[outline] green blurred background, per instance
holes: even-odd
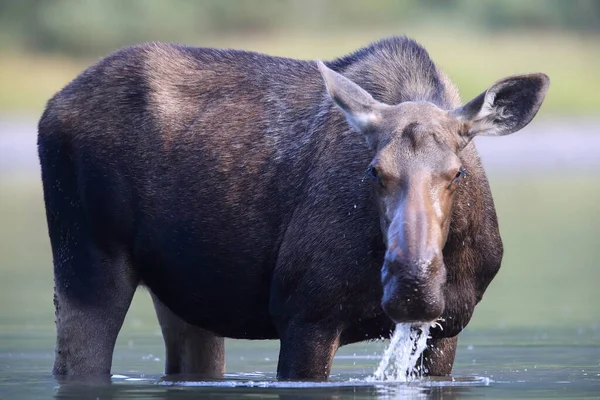
[[[550,332],[556,327],[580,332],[600,332],[600,181],[600,40],[600,0],[506,0],[502,1],[470,0],[389,0],[369,1],[347,0],[284,0],[280,1],[186,0],[0,0],[0,337],[6,342],[31,335],[53,339],[52,271],[35,146],[35,125],[47,99],[96,59],[119,47],[145,41],[172,41],[201,46],[238,48],[306,59],[338,57],[385,36],[395,34],[409,35],[427,47],[432,57],[459,87],[464,100],[469,100],[499,78],[516,73],[543,71],[551,77],[552,85],[540,114],[526,129],[510,137],[478,139],[496,201],[506,250],[503,267],[482,301],[467,332],[527,330]],[[157,326],[147,293],[140,290],[125,324],[125,334],[157,333]]]
[[[542,113],[579,114],[595,113],[600,107],[600,80],[597,76],[600,54],[597,38],[600,31],[600,2],[596,0],[506,0],[500,1],[480,0],[379,0],[375,1],[349,0],[275,0],[253,1],[217,0],[125,0],[0,0],[0,88],[0,109],[39,112],[45,100],[91,62],[119,47],[145,41],[173,41],[202,46],[243,48],[299,58],[326,58],[339,56],[386,35],[406,34],[419,40],[461,88],[464,95],[473,96],[500,76],[517,72],[542,69],[553,78],[553,87]]]

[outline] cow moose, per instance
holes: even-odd
[[[424,48],[407,37],[391,37],[329,62],[302,61],[242,51],[187,47],[173,44],[149,43],[118,50],[84,71],[50,100],[39,122],[38,146],[48,226],[53,255],[57,341],[53,373],[57,376],[109,376],[115,342],[137,286],[144,285],[152,295],[166,348],[166,374],[191,374],[209,379],[224,373],[224,338],[281,340],[277,377],[286,380],[327,380],[336,349],[347,344],[388,336],[396,323],[438,321],[423,358],[427,374],[443,375],[451,373],[459,333],[468,323],[476,306],[500,267],[503,250],[489,185],[472,138],[476,136],[503,136],[519,130],[531,121],[543,102],[550,79],[541,73],[505,77],[463,106],[456,87],[434,63]]]

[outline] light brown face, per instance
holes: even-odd
[[[387,250],[382,271],[382,281],[384,292],[382,303],[387,313],[396,320],[413,321],[436,319],[443,311],[444,307],[442,288],[445,281],[445,271],[442,254],[448,231],[454,196],[457,187],[466,176],[458,154],[462,141],[459,134],[466,126],[449,113],[428,102],[409,102],[382,110],[380,123],[372,128],[370,141],[375,154],[368,171],[373,183],[380,212],[380,222]]]
[[[523,75],[506,78],[497,82],[486,91],[461,108],[453,110],[443,110],[429,102],[407,102],[391,106],[378,102],[356,84],[320,63],[319,67],[331,98],[344,113],[349,124],[364,135],[374,155],[367,172],[372,178],[380,214],[380,222],[387,249],[381,272],[383,290],[382,307],[395,322],[433,321],[444,312],[444,287],[446,272],[442,252],[447,238],[456,190],[469,173],[461,165],[460,152],[475,135],[497,136],[509,134],[522,128],[534,117],[542,102],[549,83],[547,76],[542,74]]]
[[[382,123],[373,129],[371,143],[375,155],[368,169],[368,174],[376,184],[374,186],[381,205],[382,228],[387,232],[400,204],[406,205],[415,200],[421,205],[420,209],[425,210],[443,225],[447,222],[446,216],[451,205],[452,195],[457,185],[465,175],[458,153],[461,148],[458,132],[465,129],[463,124],[447,112],[428,102],[408,102],[382,111]],[[393,245],[393,240],[387,242]]]

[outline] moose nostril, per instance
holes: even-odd
[[[437,262],[420,260],[420,262],[406,263],[385,263],[382,269],[382,283],[383,287],[382,308],[394,322],[421,322],[434,320],[442,314],[445,304],[443,293],[443,285],[445,281],[445,268],[439,266]]]
[[[397,323],[406,322],[421,322],[432,321],[438,318],[444,312],[444,301],[442,297],[434,296],[407,296],[402,298],[396,298],[392,297],[384,298],[382,302],[382,307],[385,313],[393,320]]]

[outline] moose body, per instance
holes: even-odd
[[[350,55],[324,64],[273,57],[249,52],[195,48],[162,44],[146,44],[117,51],[88,69],[51,99],[40,121],[38,142],[49,230],[54,259],[57,344],[54,371],[56,375],[109,375],[114,344],[137,285],[144,285],[152,294],[167,349],[166,372],[216,377],[224,372],[223,338],[281,339],[278,375],[280,379],[327,379],[338,346],[389,335],[395,322],[419,322],[440,319],[440,327],[433,330],[424,361],[428,374],[450,374],[458,333],[467,325],[476,305],[501,265],[502,247],[489,186],[471,138],[477,134],[506,134],[521,128],[535,116],[549,82],[542,73],[505,79],[462,108],[457,90],[419,45],[405,37],[385,39]]]

